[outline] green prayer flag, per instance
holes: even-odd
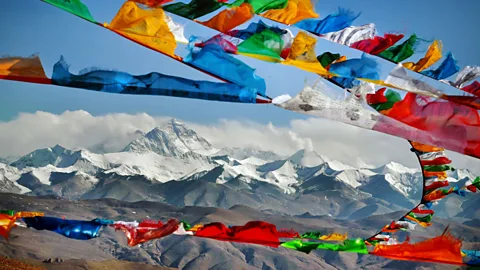
[[[312,250],[317,249],[330,250],[335,251],[352,252],[364,254],[368,254],[368,250],[364,240],[359,238],[360,239],[349,239],[345,240],[342,244],[337,244],[317,242],[303,242],[300,240],[295,240],[287,242],[281,244],[281,246],[309,254]]]
[[[478,188],[480,189],[480,176],[478,177],[477,177],[473,180],[472,185],[473,185]]]
[[[402,100],[401,96],[398,92],[388,89],[386,92],[385,96],[387,100],[388,101],[384,103],[374,104],[370,105],[376,110],[379,111],[391,109],[394,105],[395,103]]]
[[[456,170],[454,168],[448,165],[432,165],[430,166],[425,166],[422,168],[426,171],[435,172],[441,172],[450,170],[452,171]]]
[[[318,56],[317,55],[317,60],[319,61],[324,68],[326,67],[332,63],[339,58],[340,58],[340,54],[335,54],[328,52],[326,52],[322,54]]]
[[[396,46],[393,46],[384,51],[377,55],[383,58],[391,61],[397,63],[401,62],[412,56],[414,53],[414,47],[417,42],[417,36],[414,34],[410,36],[408,40],[407,40],[401,44]]]
[[[184,229],[187,230],[191,229],[191,225],[187,222],[182,220],[183,221],[179,221],[183,224]]]
[[[6,214],[10,216],[14,216],[15,215],[15,211],[13,210],[0,210],[0,214]]]
[[[318,247],[321,243],[317,242],[303,242],[300,240],[293,240],[291,241],[282,243],[281,246],[291,249],[306,253],[308,254],[309,253],[313,250],[317,249]]]
[[[78,16],[82,18],[92,22],[96,22],[89,11],[86,5],[85,5],[79,0],[41,0],[59,8]]]
[[[287,5],[288,0],[236,0],[235,2],[227,6],[231,7],[235,7],[239,6],[244,3],[246,3],[250,4],[253,8],[255,14],[260,14],[266,11],[273,9],[282,9],[286,7]]]
[[[313,232],[307,232],[301,235],[302,238],[315,239],[319,239],[322,234],[320,232],[316,231],[311,231]]]
[[[345,240],[338,250],[338,251],[351,252],[359,253],[364,254],[368,254],[368,250],[366,246],[365,242],[363,239],[357,238],[359,239],[349,239]]]
[[[192,0],[189,4],[181,3],[175,3],[163,6],[164,10],[185,18],[192,19],[192,20],[198,18],[215,11],[223,6],[223,4],[218,2],[215,0]]]
[[[419,217],[414,214],[416,213],[410,212],[409,215],[410,216],[416,219],[421,222],[425,222],[427,223],[431,222],[431,221],[433,218],[433,214],[429,214],[423,217]]]
[[[282,39],[280,34],[268,29],[266,29],[261,32],[253,35],[242,42],[237,46],[238,52],[245,53],[261,55],[267,56],[279,59],[284,43]]]

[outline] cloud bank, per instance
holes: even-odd
[[[296,150],[305,149],[314,150],[327,158],[334,159],[353,166],[380,165],[393,161],[398,162],[410,167],[419,167],[414,155],[409,151],[410,147],[406,140],[394,137],[328,120],[316,118],[310,118],[305,120],[292,120],[288,126],[277,126],[271,123],[267,124],[245,121],[223,119],[213,124],[205,124],[193,123],[179,119],[213,144],[216,148],[229,147],[247,147],[276,152],[281,155],[292,155]],[[145,114],[134,114],[114,113],[102,116],[92,116],[87,112],[81,111],[67,111],[59,115],[46,112],[22,113],[14,120],[7,122],[0,122],[0,157],[21,156],[37,149],[49,147],[59,144],[69,149],[86,148],[97,152],[101,151],[110,152],[120,151],[130,142],[139,136],[140,131],[145,133],[158,126],[162,125],[170,117],[155,117]],[[480,164],[478,160],[460,155],[451,154],[458,168],[478,169]]]

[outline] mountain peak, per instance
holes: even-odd
[[[399,163],[392,161],[391,162],[381,167],[384,174],[385,173],[390,172],[392,171],[400,173],[408,173],[413,174],[419,172],[419,169],[409,168]]]
[[[178,157],[188,152],[195,152],[201,154],[209,154],[214,150],[209,142],[205,139],[201,137],[193,130],[189,128],[184,124],[173,117],[163,125],[153,129],[142,137],[133,141],[125,147],[124,151],[131,152],[147,152],[151,151],[163,156]]]
[[[53,147],[49,148],[50,149],[54,152],[57,153],[65,152],[67,149],[59,144],[57,144]]]
[[[314,151],[310,150],[303,149],[298,151],[287,159],[289,161],[295,164],[300,165],[304,167],[312,167],[317,166],[320,164],[325,163],[326,160],[324,158]]]

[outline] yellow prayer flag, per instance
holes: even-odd
[[[417,72],[420,72],[428,68],[434,64],[439,60],[441,59],[442,55],[442,47],[443,47],[441,42],[437,40],[435,40],[430,46],[424,57],[421,59],[416,63],[411,62],[407,62],[402,64],[404,67]]]
[[[343,241],[347,239],[348,237],[348,233],[343,234],[337,233],[333,232],[335,233],[332,233],[327,235],[323,235],[318,239],[325,241]]]
[[[109,29],[122,35],[134,41],[168,55],[175,57],[175,50],[177,46],[174,35],[171,31],[167,23],[165,12],[161,8],[149,9],[142,9],[137,4],[132,1],[126,1],[110,24],[105,23],[104,26]]]
[[[313,37],[302,31],[300,31],[297,35],[294,40],[289,54],[286,60],[282,62],[282,64],[294,66],[306,71],[316,73],[323,76],[326,76],[331,74],[323,67],[316,57],[315,48],[317,39]]]
[[[290,25],[298,22],[305,19],[313,18],[317,18],[320,16],[315,12],[313,3],[309,0],[288,0],[286,8],[280,9],[275,9],[269,10],[261,15],[263,17],[282,23]]]
[[[14,215],[18,218],[37,217],[35,216],[44,216],[44,213],[42,212],[18,212]]]
[[[203,228],[203,224],[197,224],[195,225],[191,228],[187,231],[195,231],[195,232],[202,228]]]

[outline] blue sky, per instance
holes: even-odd
[[[53,66],[62,54],[71,66],[71,72],[77,72],[83,68],[96,67],[125,71],[135,74],[141,74],[153,71],[195,79],[213,80],[207,76],[157,53],[142,47],[106,30],[82,20],[56,8],[36,0],[18,0],[3,5],[0,14],[1,55],[27,56],[38,52],[49,77]],[[198,123],[212,123],[222,118],[242,120],[247,119],[263,123],[271,122],[277,125],[287,124],[291,120],[305,117],[272,106],[225,103],[164,97],[114,95],[60,87],[29,84],[5,81],[0,81],[0,122],[12,120],[21,112],[45,111],[55,113],[61,113],[67,110],[84,110],[94,115],[102,115],[113,112],[136,113],[144,112],[150,115],[171,116]],[[419,37],[430,40],[439,39],[443,42],[444,52],[452,51],[460,66],[480,64],[478,25],[477,16],[480,10],[480,1],[471,0],[459,2],[446,0],[432,1],[405,0],[400,2],[365,0],[337,0],[333,1],[318,1],[316,8],[322,18],[342,7],[363,13],[353,24],[375,23],[379,33],[389,32],[416,33]],[[316,78],[315,76],[291,67],[266,63],[242,57],[246,63],[256,68],[259,75],[265,78],[267,85],[267,93],[272,97],[287,93],[293,96],[300,91],[306,79]],[[96,20],[108,23],[114,16],[124,1],[120,0],[83,0]],[[215,32],[172,15],[173,19],[186,27],[186,36],[194,35],[204,37],[212,36]],[[318,50],[348,52],[353,56],[360,55],[356,51],[326,42],[320,42]],[[176,49],[179,55],[185,56],[186,50],[182,44]],[[418,59],[420,54],[412,58]]]

